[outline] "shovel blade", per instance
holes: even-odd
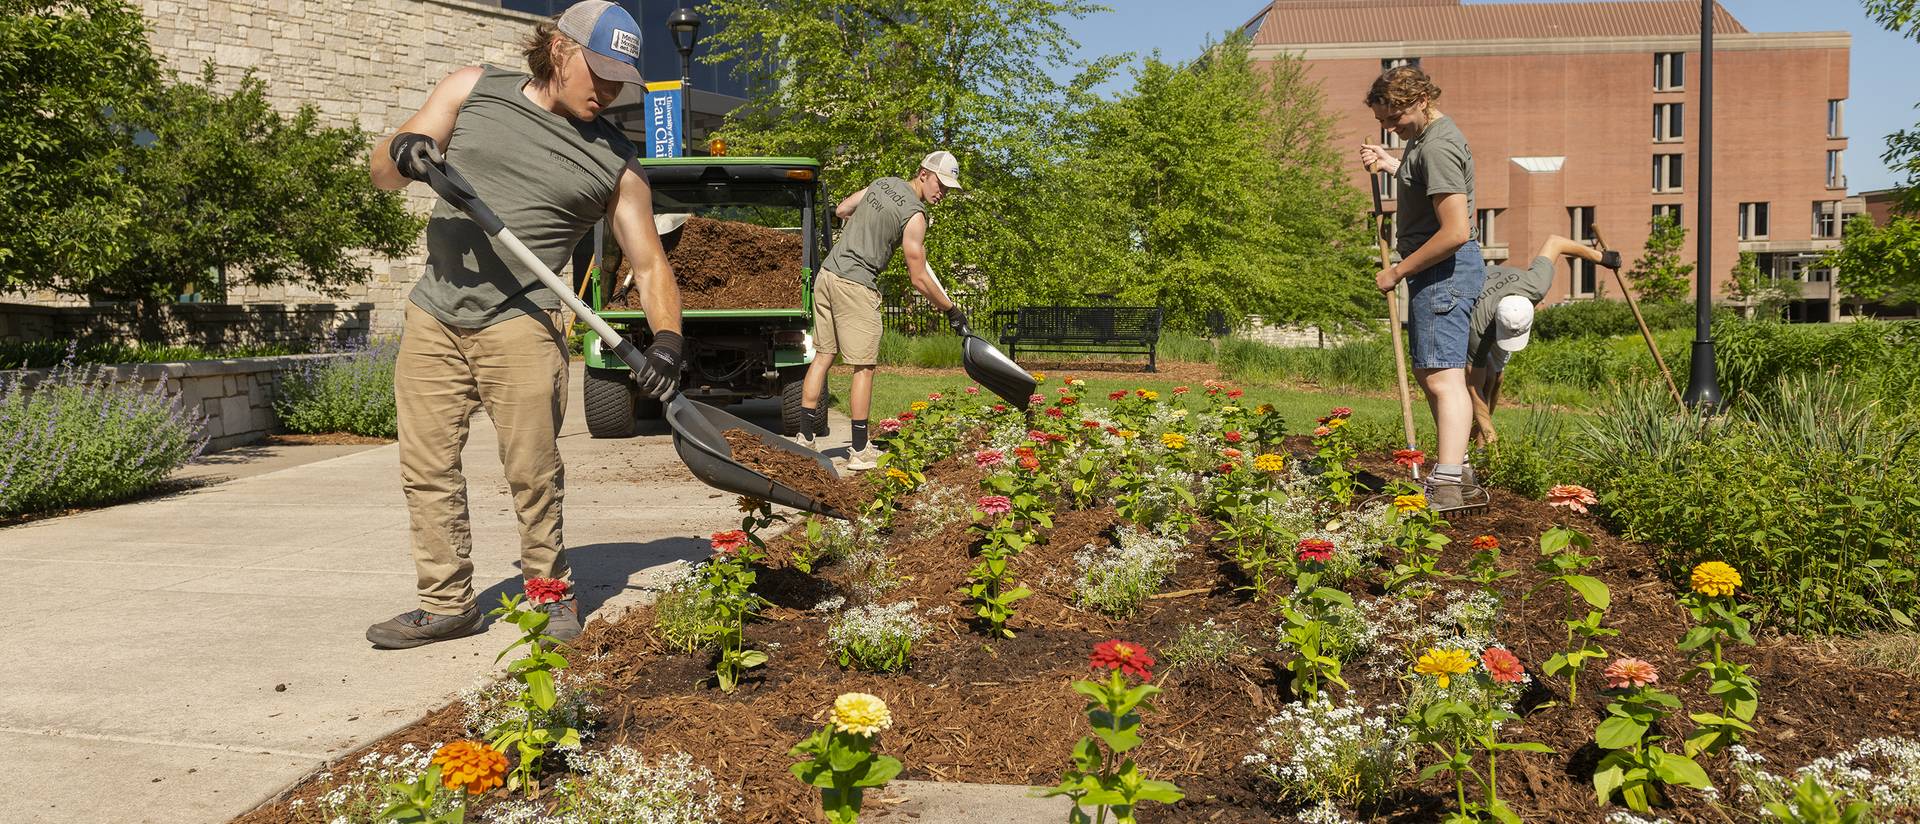
[[[679,395],[666,405],[665,416],[671,430],[676,452],[695,477],[714,488],[771,502],[783,506],[846,520],[850,517],[799,491],[778,482],[737,462],[723,433],[731,429],[739,429],[755,435],[768,445],[815,461],[831,476],[837,476],[830,459],[720,409]]]
[[[1032,376],[998,349],[980,337],[971,334],[964,336],[962,366],[970,378],[1010,404],[1024,411],[1030,406],[1030,399],[1038,384]]]

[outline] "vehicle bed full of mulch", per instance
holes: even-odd
[[[683,310],[734,309],[796,309],[802,307],[803,241],[798,235],[748,223],[691,217],[682,228],[661,238],[680,289]],[[638,290],[617,291],[605,308],[611,310],[641,310]],[[616,286],[626,283],[631,263],[623,259],[616,275]]]
[[[972,496],[982,471],[951,457],[928,470],[929,484],[906,499],[887,551],[903,584],[880,601],[918,600],[922,608],[949,607],[934,635],[915,647],[910,670],[889,676],[840,669],[826,646],[827,615],[814,605],[848,591],[849,571],[833,564],[811,576],[783,566],[787,537],[775,539],[757,589],[773,603],[747,631],[749,645],[771,653],[731,696],[713,688],[710,655],[672,653],[655,636],[651,608],[636,608],[614,623],[594,620],[572,647],[577,668],[605,678],[603,726],[593,737],[595,747],[624,742],[651,755],[683,750],[726,782],[740,782],[747,808],[732,820],[762,824],[820,821],[816,792],[791,778],[787,748],[821,725],[835,696],[850,691],[874,693],[891,706],[895,726],[880,736],[878,750],[901,758],[911,779],[1038,785],[1055,784],[1087,722],[1070,682],[1089,675],[1087,656],[1094,643],[1121,637],[1160,652],[1187,626],[1207,620],[1244,631],[1271,650],[1272,606],[1248,601],[1230,564],[1205,544],[1209,529],[1204,523],[1173,579],[1135,615],[1121,620],[1079,608],[1071,601],[1075,551],[1112,541],[1119,519],[1110,507],[1056,513],[1054,530],[1015,559],[1020,578],[1035,594],[1019,603],[1013,640],[989,640],[972,628],[960,587],[972,562],[966,524],[929,521],[923,504],[943,484]],[[1642,657],[1660,666],[1661,686],[1683,697],[1689,712],[1716,709],[1703,681],[1676,684],[1685,664],[1673,648],[1689,624],[1648,549],[1608,534],[1594,521],[1495,489],[1489,513],[1455,519],[1441,569],[1464,570],[1471,538],[1488,533],[1501,539],[1509,605],[1498,636],[1532,671],[1565,641],[1558,597],[1519,598],[1543,578],[1533,567],[1539,535],[1552,524],[1569,523],[1594,537],[1595,574],[1615,593],[1607,624],[1622,631],[1604,642],[1612,654]],[[1290,701],[1284,653],[1262,653],[1217,669],[1163,670],[1153,680],[1165,690],[1144,717],[1145,744],[1133,752],[1147,776],[1180,784],[1188,799],[1172,806],[1149,805],[1139,812],[1143,822],[1288,822],[1296,812],[1240,760],[1255,749],[1256,726]],[[1760,730],[1745,742],[1780,772],[1877,736],[1914,734],[1920,683],[1892,672],[1860,668],[1822,653],[1811,643],[1778,638],[1729,651],[1761,682]],[[1609,809],[1595,805],[1589,777],[1599,754],[1590,741],[1605,704],[1598,666],[1588,666],[1576,702],[1567,703],[1564,682],[1540,683],[1522,699],[1523,720],[1509,723],[1503,739],[1543,741],[1554,754],[1511,753],[1501,759],[1500,794],[1528,822],[1602,822]],[[1376,810],[1347,810],[1362,821],[1437,822],[1453,804],[1450,780],[1408,780]],[[1351,663],[1347,674],[1357,690],[1337,700],[1378,705],[1401,700],[1394,680],[1365,676]],[[1676,807],[1655,812],[1680,824],[1727,821],[1693,791],[1676,790]],[[445,741],[457,736],[457,713],[442,711],[391,741]],[[1723,758],[1707,759],[1709,772],[1727,796],[1735,789]],[[1378,580],[1349,582],[1348,590],[1366,598],[1379,594]],[[249,824],[287,820],[263,810],[240,820]],[[1368,456],[1365,463],[1391,473],[1383,456]]]
[[[856,514],[869,497],[856,479],[841,479],[815,461],[765,442],[758,436],[743,429],[727,429],[722,434],[728,443],[735,461],[777,482],[843,513]]]

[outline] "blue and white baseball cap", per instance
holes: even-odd
[[[558,18],[557,27],[559,31],[583,46],[585,59],[592,73],[600,79],[639,84],[644,82],[638,68],[642,53],[641,29],[630,13],[620,6],[606,0],[586,0],[570,7]]]

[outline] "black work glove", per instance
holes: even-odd
[[[1621,267],[1623,260],[1619,252],[1615,250],[1608,250],[1603,253],[1603,258],[1600,265],[1606,268],[1617,271]]]
[[[663,402],[669,400],[678,387],[681,371],[681,360],[683,340],[679,333],[668,331],[655,332],[652,344],[642,353],[647,367],[644,373],[634,376],[642,393]]]
[[[439,148],[433,139],[425,135],[409,132],[401,132],[390,141],[390,157],[401,174],[409,179],[425,182],[427,178],[426,162],[439,166],[444,160]]]
[[[964,310],[957,305],[953,305],[944,313],[951,329],[958,335],[966,335],[970,333],[968,317]]]

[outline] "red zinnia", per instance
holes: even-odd
[[[1477,550],[1493,550],[1500,548],[1500,543],[1497,537],[1490,535],[1481,535],[1473,539],[1471,546]]]
[[[1046,410],[1045,414],[1049,417],[1054,418],[1064,418],[1064,413],[1059,407],[1051,407]]]
[[[1242,442],[1243,436],[1241,432],[1236,430],[1226,432],[1224,436],[1227,442],[1237,444]]]
[[[1124,390],[1116,390],[1108,394],[1109,399],[1113,401],[1117,401],[1125,397],[1128,393]]]
[[[1298,560],[1320,563],[1326,563],[1331,560],[1335,547],[1331,541],[1317,538],[1308,538],[1298,542],[1296,547]]]
[[[1525,670],[1517,658],[1509,651],[1499,647],[1489,647],[1483,654],[1481,661],[1493,680],[1500,683],[1520,683],[1525,680]]]
[[[1048,442],[1063,442],[1068,439],[1065,435],[1058,433],[1046,433],[1046,438]]]
[[[1177,395],[1189,393],[1190,389],[1188,386],[1178,386],[1173,389],[1172,392]]]
[[[1089,429],[1096,429],[1101,427],[1101,425],[1098,421],[1092,420],[1082,420],[1081,427]]]
[[[714,550],[724,553],[732,553],[749,543],[749,538],[744,531],[738,529],[714,533],[711,537],[711,545]]]
[[[1409,469],[1420,466],[1424,461],[1425,456],[1422,451],[1414,449],[1400,449],[1393,453],[1393,462]]]
[[[1070,406],[1078,403],[1078,398],[1069,396],[1061,398],[1057,403],[1061,406]]]
[[[1033,447],[1024,446],[1015,448],[1014,453],[1017,458],[1034,458],[1036,454]],[[1044,433],[1040,436],[1044,438]]]
[[[1008,407],[1004,404],[994,404],[992,408],[996,412],[1005,412]]]
[[[1233,462],[1227,462],[1219,465],[1217,471],[1222,474],[1230,474],[1237,466],[1237,464]]]
[[[1095,669],[1118,670],[1126,674],[1135,675],[1143,682],[1150,681],[1155,660],[1141,645],[1119,640],[1109,640],[1095,645],[1090,661],[1090,666]]]
[[[567,582],[550,578],[529,578],[524,581],[524,588],[529,604],[536,605],[557,602],[564,598],[569,587]]]
[[[1102,428],[1109,435],[1117,435],[1119,431],[1118,427],[1113,425],[1109,425]]]
[[[1236,388],[1227,392],[1228,399],[1238,399],[1244,395],[1244,391],[1240,389]]]
[[[1333,419],[1329,416],[1322,416],[1315,419],[1317,424],[1322,425],[1328,424]]]
[[[1040,465],[1036,457],[1024,457],[1019,460],[1018,464],[1021,469],[1028,471],[1037,471]]]
[[[1147,390],[1143,389],[1136,389],[1135,392],[1138,397],[1143,398],[1147,397]]]
[[[897,417],[897,419],[904,422],[913,420],[917,417],[914,412],[901,412]]]

